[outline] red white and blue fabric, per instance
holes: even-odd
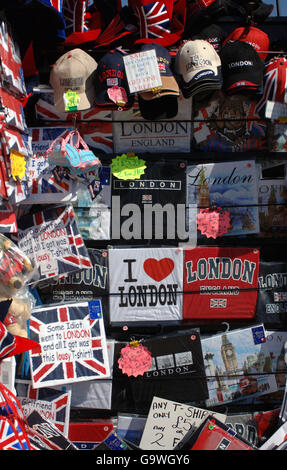
[[[5,21],[1,19],[0,28],[0,74],[2,83],[4,82],[11,92],[14,92],[18,95],[26,95],[26,87],[24,79],[21,60],[19,52],[17,46],[13,40],[11,30],[11,26]]]
[[[7,329],[1,321],[0,323],[0,360],[3,359],[12,353],[16,346],[14,334],[13,336]]]
[[[42,355],[31,353],[30,357],[31,375],[34,388],[38,388],[63,384],[90,380],[107,378],[110,374],[104,325],[102,317],[93,319],[90,319],[90,313],[89,302],[81,302],[83,303],[60,305],[35,309],[32,312],[29,322],[31,338],[40,340],[40,331],[41,325],[48,324],[56,324],[62,322],[70,322],[76,320],[88,320],[90,326],[92,358],[67,361],[59,361],[43,362]]]
[[[281,103],[287,103],[287,58],[282,56],[283,57],[275,57],[265,64],[264,77],[264,88],[262,97],[259,101],[256,108],[258,113],[262,112],[265,108],[267,101],[271,101]]]
[[[3,201],[0,205],[0,233],[16,233],[18,229],[17,222],[16,214],[15,211],[15,207],[7,201]]]
[[[84,269],[91,269],[92,265],[89,257],[88,252],[78,228],[74,213],[72,206],[68,205],[63,207],[53,208],[41,211],[36,213],[23,216],[18,218],[18,232],[16,238],[19,248],[25,252],[26,237],[22,234],[27,233],[34,228],[40,228],[41,225],[45,224],[48,230],[49,222],[54,225],[57,222],[57,226],[61,225],[66,231],[70,253],[66,255],[57,257],[52,253],[53,258],[57,263],[57,270],[42,274],[39,266],[37,270],[36,276],[29,280],[30,284],[55,277],[60,277]],[[45,251],[50,252],[47,246]]]
[[[88,30],[86,22],[86,12],[87,8],[88,0],[65,0],[63,7],[63,15],[65,20],[66,28],[65,30],[67,37],[74,32],[83,32]]]
[[[42,402],[47,402],[52,409],[51,414],[54,416],[47,415],[46,411],[44,411],[44,418],[50,421],[63,433],[67,436],[69,427],[70,415],[70,411],[71,393],[69,390],[68,392],[60,391],[50,388],[46,388],[34,389],[31,384],[27,385],[26,396],[31,401],[31,405],[28,401],[28,404],[32,410],[33,408],[33,402],[37,403],[38,400]],[[18,394],[19,400],[23,407],[25,413],[25,404],[24,397]],[[41,414],[41,410],[38,410],[40,414]]]
[[[129,2],[131,8],[136,16],[138,21],[139,37],[134,43],[156,43],[166,47],[174,44],[181,39],[181,37],[184,31],[187,14],[186,13],[187,7],[186,0],[178,0],[174,1],[170,0],[161,0],[157,1],[143,0],[133,0]]]
[[[6,140],[8,150],[9,154],[11,149],[19,152],[25,156],[30,157],[32,156],[32,147],[31,138],[28,133],[21,132],[17,129],[7,128],[9,127],[4,127],[3,130],[4,136]]]
[[[148,2],[142,1],[144,2],[135,2],[134,8],[138,18],[139,22],[140,34],[141,38],[147,38],[154,39],[161,38],[165,35],[171,33],[171,23],[170,25],[172,14],[172,2],[166,2],[162,1],[152,2],[148,1]]]
[[[0,382],[0,450],[31,450],[31,448],[26,431],[27,424],[25,418],[21,405],[15,395],[6,387]]]
[[[31,450],[31,448],[28,440],[26,434],[23,433],[23,429],[20,425],[18,420],[6,417],[0,416],[0,450]]]
[[[28,130],[25,118],[22,100],[18,97],[10,93],[2,86],[0,88],[0,97],[1,107],[6,110],[5,115],[5,125],[10,127],[15,128],[23,132],[27,132]]]

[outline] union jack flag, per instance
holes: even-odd
[[[15,340],[14,335],[11,334],[7,329],[1,321],[0,323],[0,360],[4,358],[11,353],[15,348]]]
[[[64,392],[49,388],[43,388],[37,389],[33,388],[31,384],[25,384],[26,392],[26,397],[18,395],[18,399],[23,408],[24,414],[28,413],[34,409],[38,411],[46,419],[52,422],[66,437],[68,436],[70,415],[71,391]],[[37,407],[37,401],[46,402],[49,407],[49,411],[47,412],[47,407],[42,412],[41,408]]]
[[[36,338],[41,343],[43,337],[41,333],[44,331],[44,338],[47,330],[45,325],[53,325],[56,329],[59,325],[66,334],[62,335],[61,343],[58,342],[57,346],[61,348],[62,355],[58,358],[56,346],[54,354],[34,354],[32,350],[30,357],[31,375],[34,388],[38,388],[95,379],[109,378],[110,374],[104,325],[103,319],[101,313],[94,315],[91,314],[93,301],[91,302],[73,303],[42,308],[42,307],[35,308],[32,312],[29,322],[31,339]],[[64,345],[65,337],[67,342],[69,337],[68,333],[69,331],[74,338],[78,336],[76,334],[72,335],[73,331],[83,331],[84,328],[86,337],[89,338],[88,345],[84,346],[76,345],[74,339],[70,343],[70,347],[74,341],[74,351],[81,353],[74,355],[68,345]]]
[[[5,120],[6,126],[12,127],[17,129],[23,132],[29,132],[26,124],[24,112],[22,102],[20,98],[10,93],[2,85],[0,88],[0,97],[1,107],[5,109]]]
[[[2,20],[0,24],[0,53],[1,73],[0,71],[1,78],[11,91],[21,96],[26,94],[26,88],[22,69],[22,65],[20,56],[18,48],[16,44],[14,43],[11,32],[11,27],[6,21]]]
[[[26,252],[31,259],[34,255],[34,260],[37,267],[37,274],[28,282],[31,284],[40,281],[69,274],[79,270],[92,268],[92,264],[90,260],[88,252],[78,228],[72,205],[44,210],[33,214],[24,215],[18,218],[18,232],[16,237],[19,248]],[[51,246],[51,240],[58,236],[62,243],[60,247]],[[38,249],[47,256],[43,258],[38,258]],[[28,253],[31,246],[34,253]],[[51,239],[49,233],[53,233]],[[61,246],[66,247],[62,251]],[[38,233],[33,235],[33,231]],[[42,245],[42,250],[38,247]],[[54,230],[58,231],[58,235]]]
[[[4,127],[3,131],[5,139],[6,139],[8,149],[11,150],[15,150],[28,157],[32,157],[32,148],[31,137],[30,135],[23,132],[21,132],[17,129],[13,129],[5,127]]]
[[[0,416],[0,450],[31,450],[31,448],[27,437],[17,419]]]
[[[276,102],[287,103],[287,95],[286,91],[287,87],[287,57],[277,57],[272,59],[265,65],[264,78],[264,87],[263,94],[256,107],[256,111],[259,113],[263,110],[265,110],[265,107],[268,100]]]
[[[17,226],[17,220],[14,206],[8,202],[7,201],[3,201],[3,202],[0,206],[0,233],[16,233],[18,229]]]
[[[141,38],[147,38],[154,39],[161,38],[168,34],[171,34],[171,18],[170,13],[167,8],[166,2],[159,1],[157,2],[152,2],[148,3],[142,2],[138,5],[134,5],[135,12],[137,16],[139,21],[139,25],[140,33]]]
[[[25,428],[26,423],[23,411],[19,402],[7,387],[0,383],[0,450],[31,450],[31,449]]]
[[[54,121],[61,122],[72,123],[75,118],[77,128],[90,149],[94,152],[100,151],[106,153],[113,153],[113,142],[112,119],[112,111],[103,109],[103,108],[94,107],[88,110],[75,113],[61,113],[57,111],[52,102],[52,97],[46,94],[41,97],[35,106],[36,114],[38,119],[44,121],[47,126],[50,123],[54,124]]]
[[[225,299],[210,299],[210,308],[226,308],[227,304],[227,300]]]
[[[65,0],[63,7],[63,13],[66,25],[66,29],[65,29],[67,36],[68,36],[74,32],[83,32],[88,30],[86,23],[86,9],[88,0]]]

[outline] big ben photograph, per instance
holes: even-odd
[[[248,395],[255,395],[265,389],[269,394],[278,390],[280,384],[276,379],[276,372],[278,368],[278,364],[280,361],[280,374],[284,368],[287,373],[287,365],[282,364],[282,345],[270,332],[266,332],[263,325],[258,325],[260,326],[241,329],[229,330],[213,336],[209,338],[202,339],[202,347],[208,386],[209,395],[208,404],[211,405],[217,404],[221,401],[227,402]],[[267,361],[269,365],[268,372],[266,368]],[[287,340],[287,332],[285,340]],[[216,375],[213,371],[217,371]]]

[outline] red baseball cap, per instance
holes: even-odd
[[[268,54],[270,41],[268,35],[263,31],[253,26],[249,26],[245,27],[241,27],[237,28],[228,35],[223,44],[223,46],[229,41],[233,41],[238,40],[246,42],[253,46],[253,47],[259,55],[261,59],[265,60]]]

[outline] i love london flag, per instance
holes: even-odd
[[[183,252],[181,248],[160,247],[160,248],[113,249],[109,250],[110,321],[114,323],[130,322],[177,321],[182,319]]]
[[[38,388],[90,380],[106,378],[110,376],[106,339],[101,307],[100,302],[92,301],[79,303],[59,304],[49,307],[39,307],[33,310],[29,321],[31,338],[37,338],[42,348],[42,353],[29,355],[33,388]]]

